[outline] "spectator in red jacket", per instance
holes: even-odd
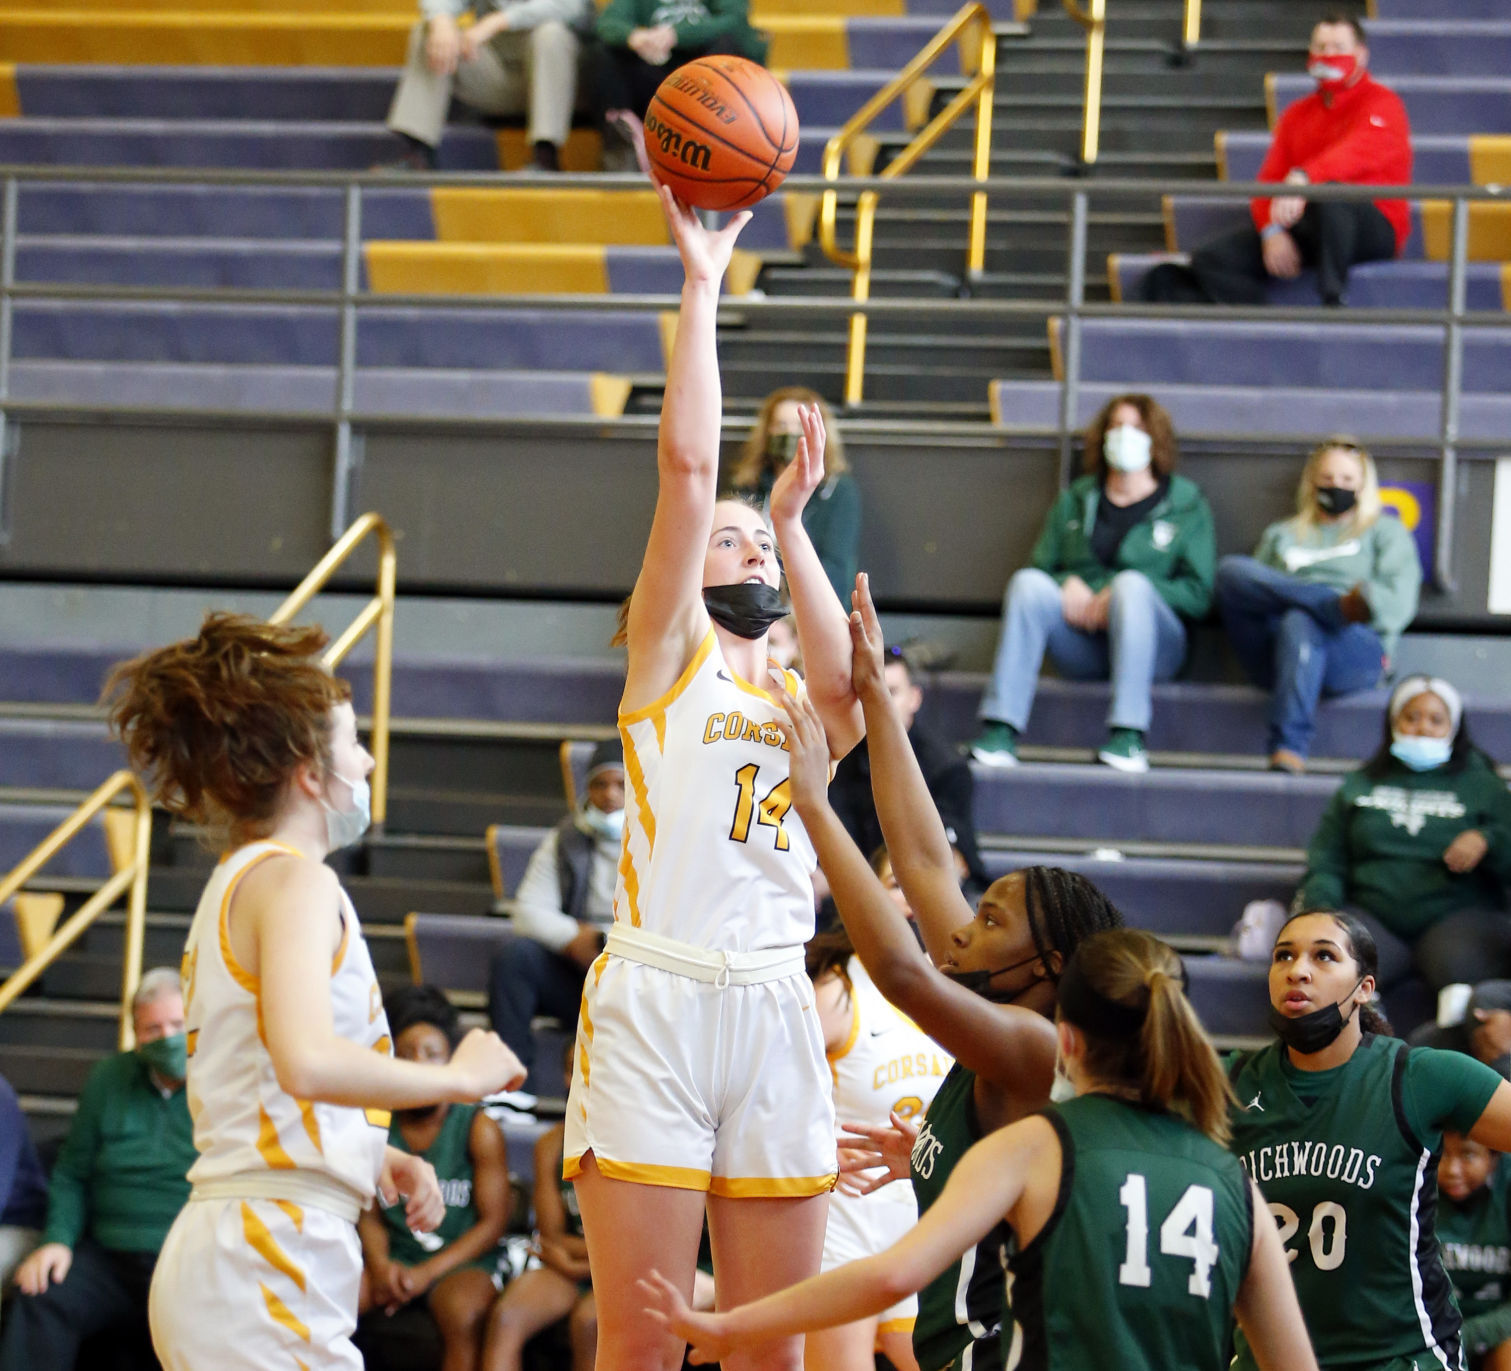
[[[1322,182],[1403,186],[1411,180],[1412,160],[1407,114],[1399,97],[1369,76],[1364,28],[1354,16],[1331,12],[1312,30],[1307,71],[1317,81],[1317,91],[1289,106],[1280,117],[1257,180],[1297,186],[1295,194],[1251,201],[1252,224],[1233,229],[1195,250],[1188,267],[1168,262],[1152,269],[1140,284],[1139,298],[1149,302],[1263,304],[1270,278],[1294,279],[1305,266],[1315,268],[1322,303],[1342,304],[1349,270],[1355,264],[1394,257],[1402,250],[1409,232],[1409,208],[1403,200],[1309,202],[1301,187]]]

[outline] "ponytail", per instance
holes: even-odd
[[[1095,934],[1080,943],[1059,984],[1059,1015],[1082,1032],[1086,1040],[1084,1064],[1088,1074],[1109,1086],[1122,1088],[1144,1105],[1177,1110],[1213,1141],[1225,1146],[1230,1134],[1229,1111],[1233,1098],[1229,1082],[1184,990],[1184,968],[1172,948],[1150,934],[1131,929],[1114,929]]]
[[[330,708],[349,699],[350,691],[318,659],[328,637],[320,627],[275,626],[246,615],[211,613],[196,636],[116,666],[102,692],[113,730],[124,742],[131,765],[146,779],[157,803],[194,822],[235,827],[266,824],[275,817],[295,768],[308,762],[324,770],[330,765]]]

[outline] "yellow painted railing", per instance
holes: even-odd
[[[373,824],[385,822],[389,768],[393,625],[397,562],[394,538],[386,521],[374,511],[360,516],[270,617],[272,624],[287,623],[306,607],[370,535],[377,538],[379,559],[376,592],[346,629],[325,651],[322,661],[331,668],[340,663],[370,630],[376,629],[370,736],[375,765],[371,779]]]
[[[1202,9],[1202,0],[1185,0],[1182,35],[1182,45],[1188,49],[1194,47],[1200,40]]]
[[[982,182],[989,175],[996,54],[996,42],[989,13],[981,3],[969,3],[962,7],[899,73],[859,109],[829,141],[824,152],[822,174],[835,188],[825,190],[819,212],[819,244],[829,259],[853,272],[852,297],[857,303],[869,300],[878,192],[864,191],[857,201],[854,249],[845,251],[837,243],[838,183],[846,156],[882,112],[896,100],[923,89],[927,71],[951,46],[958,46],[962,73],[971,73],[971,79],[880,173],[883,178],[897,178],[912,169],[952,126],[974,108],[976,115],[972,176]],[[861,312],[850,316],[844,402],[853,406],[863,399],[867,316]],[[972,194],[967,269],[971,279],[984,270],[988,198],[983,190]]]
[[[1065,11],[1086,30],[1086,59],[1083,104],[1083,122],[1080,155],[1081,165],[1088,168],[1094,164],[1099,152],[1100,126],[1104,67],[1105,27],[1105,0],[1090,0],[1084,9],[1076,0],[1063,0]],[[1198,16],[1199,23],[1199,0],[1196,0]],[[1187,20],[1191,16],[1188,3]]]
[[[0,883],[0,905],[18,893],[45,865],[97,815],[125,792],[132,801],[130,856],[92,896],[36,949],[0,987],[0,1012],[9,1006],[107,909],[125,893],[128,897],[121,989],[119,1040],[122,1051],[134,1045],[131,1003],[141,972],[151,825],[151,806],[146,792],[133,773],[124,769],[113,774]]]

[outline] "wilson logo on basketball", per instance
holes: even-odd
[[[679,71],[666,78],[663,84],[686,94],[726,125],[733,125],[738,118],[737,114],[697,81],[689,79]]]
[[[710,165],[711,149],[709,145],[690,139],[686,139],[681,132],[663,122],[652,113],[648,113],[644,125],[647,137],[656,140],[662,154],[698,170],[707,171]]]

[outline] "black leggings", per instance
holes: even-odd
[[[657,66],[647,63],[633,50],[624,46],[604,46],[600,48],[593,88],[596,96],[600,116],[608,110],[627,109],[643,119],[653,96],[666,76],[680,66],[701,57],[722,54],[739,55],[736,46],[727,39],[717,39],[706,45],[675,48],[665,64]]]

